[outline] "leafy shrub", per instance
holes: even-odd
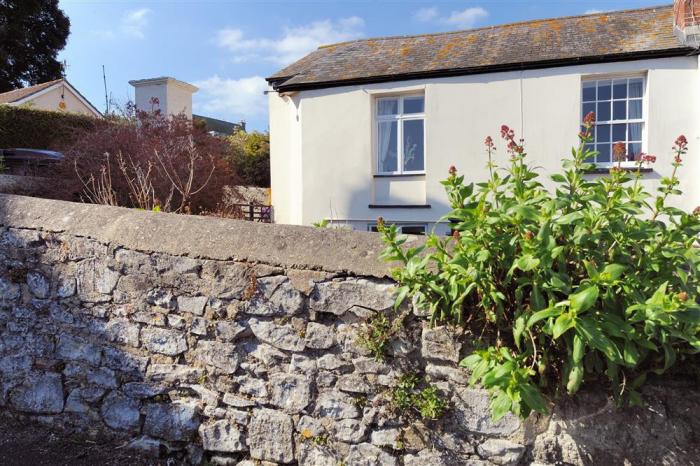
[[[243,184],[253,186],[270,187],[270,156],[269,133],[238,131],[227,138],[232,150],[230,160],[233,170],[240,175]]]
[[[65,181],[65,192],[60,193],[58,197],[83,200],[88,202],[168,212],[193,213],[217,210],[224,195],[223,190],[226,185],[237,184],[237,179],[225,159],[230,151],[225,141],[194,127],[185,116],[166,118],[156,114],[141,112],[121,118],[114,118],[112,123],[85,134],[64,149],[66,157],[59,167],[57,176]]]
[[[511,158],[508,168],[498,168],[491,158],[495,148],[490,136],[486,141],[490,178],[482,183],[466,185],[453,166],[443,184],[453,210],[445,217],[453,222],[454,235],[443,239],[432,233],[423,246],[407,249],[395,226],[380,227],[387,247],[383,257],[403,264],[393,272],[400,285],[397,305],[411,295],[431,312],[432,322],[445,321],[465,326],[481,338],[474,338],[481,346],[460,363],[471,371],[471,384],[479,383],[491,391],[491,409],[496,420],[509,411],[524,417],[532,411],[547,412],[546,398],[567,392],[574,395],[584,381],[606,377],[618,401],[633,404],[642,402],[638,390],[649,374],[662,374],[679,359],[700,351],[699,254],[700,211],[690,214],[666,204],[670,196],[680,195],[678,174],[688,144],[682,135],[675,142],[672,176],[662,178],[656,196],[646,193],[640,181],[642,165],[655,162],[655,156],[642,154],[632,172],[623,169],[619,161],[625,160],[624,145],[615,144],[616,163],[608,175],[591,180],[585,175],[595,167],[587,162],[595,154],[588,148],[595,117],[590,113],[585,119],[579,147],[572,150],[572,158],[563,161],[563,172],[550,176],[557,186],[554,192],[547,191],[539,181],[540,175],[528,166],[524,145],[506,125],[500,130]]]
[[[47,149],[60,149],[73,142],[82,135],[99,127],[107,125],[106,121],[88,116],[77,114],[40,110],[19,106],[0,105],[0,148],[24,148]]]
[[[403,316],[391,316],[391,319],[382,313],[376,313],[363,325],[359,331],[358,338],[358,343],[368,350],[371,355],[378,361],[382,361],[386,358],[390,343],[392,339],[399,331],[403,322]]]

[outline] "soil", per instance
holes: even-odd
[[[0,417],[0,465],[5,466],[127,466],[171,466],[164,460],[145,458],[119,444],[92,441],[60,435],[43,426]]]

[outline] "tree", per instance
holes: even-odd
[[[253,186],[270,187],[270,157],[269,134],[255,131],[248,133],[244,131],[239,131],[227,138],[232,149],[231,161],[235,172],[242,178],[244,184]]]
[[[61,78],[62,74],[62,65],[56,58],[58,52],[65,47],[70,28],[70,21],[58,6],[58,0],[0,0],[0,93],[26,86]]]

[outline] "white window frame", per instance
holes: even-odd
[[[420,175],[426,173],[426,150],[427,146],[426,141],[425,106],[425,94],[410,93],[412,94],[388,95],[376,98],[374,107],[375,123],[375,129],[376,135],[374,144],[376,157],[375,174],[380,175]],[[423,120],[423,170],[404,170],[403,131],[403,122],[410,120]],[[397,171],[382,171],[380,166],[379,133],[379,127],[382,122],[397,122]],[[422,113],[403,114],[404,100],[417,97],[423,97],[424,108]],[[398,106],[397,114],[393,115],[379,115],[379,106],[380,102],[388,100],[398,100]]]
[[[387,224],[392,224],[396,225],[399,229],[399,233],[403,234],[403,227],[420,227],[424,229],[424,235],[428,234],[428,223],[412,222],[390,222],[386,221]],[[367,231],[372,232],[372,228],[376,228],[378,223],[374,222],[367,224]]]
[[[614,160],[614,155],[612,152],[613,145],[617,142],[624,142],[626,150],[629,143],[629,135],[626,130],[625,141],[619,141],[613,140],[612,133],[612,125],[619,124],[624,124],[637,123],[641,124],[641,152],[646,152],[647,142],[648,111],[647,100],[647,81],[646,74],[640,73],[633,74],[623,74],[601,75],[591,76],[582,78],[580,86],[580,112],[582,115],[584,104],[589,104],[594,103],[596,116],[595,129],[597,138],[597,125],[611,125],[610,143],[611,147],[610,162],[601,162],[595,161],[596,166],[603,168],[611,167],[619,164],[623,167],[636,167],[638,162],[627,160],[620,163]],[[641,100],[642,104],[642,118],[632,119],[629,118],[629,79],[642,79],[642,98],[634,98],[631,100]],[[598,100],[597,89],[598,83],[602,81],[611,81],[611,99],[610,120],[597,120],[598,116],[597,108],[599,102],[608,102],[608,100]],[[623,100],[627,102],[627,114],[625,119],[613,119],[614,106],[613,102]],[[614,81],[627,80],[628,84],[627,94],[624,99],[614,98]],[[596,100],[583,102],[583,84],[596,82]],[[597,145],[595,138],[592,144],[595,148]]]

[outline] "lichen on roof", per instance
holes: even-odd
[[[678,41],[673,32],[673,14],[672,5],[595,14],[529,21],[453,32],[407,36],[382,37],[357,40],[323,46],[301,59],[267,78],[278,90],[297,90],[306,88],[335,86],[347,83],[408,79],[423,76],[436,76],[442,73],[465,74],[521,67],[550,66],[554,63],[600,61],[648,56],[677,55],[693,51]]]

